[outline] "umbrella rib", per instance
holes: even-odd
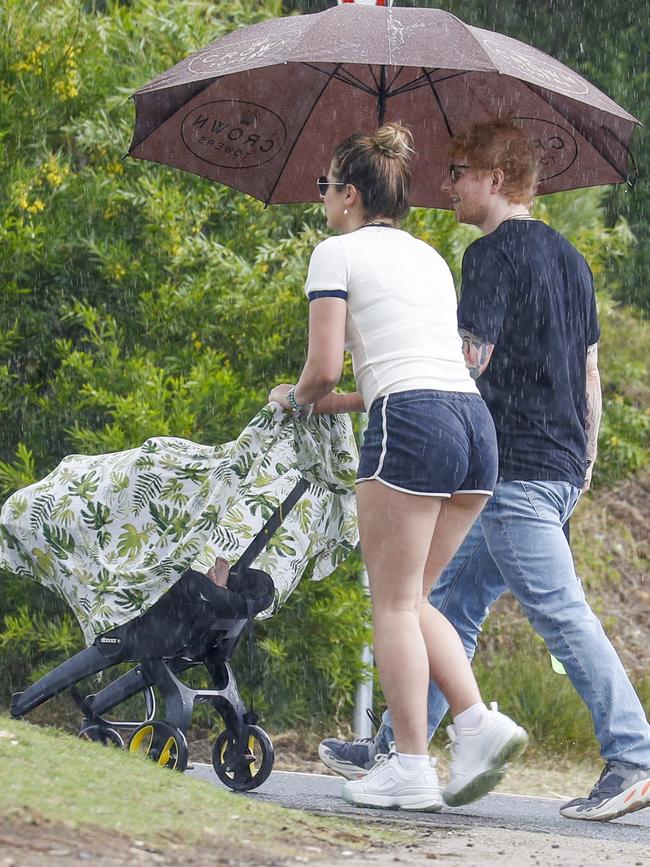
[[[169,118],[175,114],[179,109],[175,109],[172,114],[162,120],[136,143],[133,140],[125,156],[130,156],[133,150],[141,145],[154,133],[169,120]],[[211,78],[208,82],[202,89],[196,91],[196,93],[192,95],[192,99],[209,88],[218,78]],[[130,98],[135,101],[134,96],[139,94],[136,94]]]
[[[423,75],[421,75],[391,92],[390,96],[396,96],[424,86],[440,83],[466,74],[465,71],[456,72],[452,74],[434,80],[433,82],[429,77],[432,71],[440,71],[437,69],[433,69],[428,71],[425,70]]]
[[[435,87],[435,83],[431,80],[430,75],[424,67],[422,70],[424,75],[427,79],[432,92],[446,126],[448,132],[451,138],[454,134],[452,130],[441,100]]]
[[[317,105],[324,93],[326,89],[337,74],[339,69],[342,64],[338,64],[335,68],[329,75],[319,94],[317,96],[295,137],[292,145],[281,169],[265,202],[265,206],[269,205],[286,167],[305,127]]]
[[[388,89],[390,92],[395,82],[404,70],[405,67],[403,65],[398,68],[398,69],[395,75],[391,81],[388,85]]]
[[[332,75],[335,79],[354,87],[372,96],[376,96],[376,92],[347,70],[345,70],[340,74],[337,70],[333,73],[328,72],[313,64],[308,62],[303,62],[304,65],[320,73],[332,77]],[[338,64],[339,68],[342,64]]]
[[[351,85],[371,95],[376,95],[376,91],[375,91],[347,69],[343,69],[341,73],[335,73],[334,77],[338,80]],[[373,79],[377,87],[380,85],[378,83],[373,73]],[[372,73],[372,67],[368,67],[370,68]]]
[[[634,188],[639,179],[640,174],[636,159],[632,151],[619,137],[614,131],[607,127],[604,127],[601,123],[601,128],[607,131],[617,142],[623,149],[632,163],[632,172],[626,170],[626,176],[625,180],[630,187]]]

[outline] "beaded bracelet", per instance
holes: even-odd
[[[295,396],[296,387],[294,384],[287,394],[287,400],[290,406],[291,411],[294,415],[298,417],[301,413],[304,408],[303,405],[299,404]]]

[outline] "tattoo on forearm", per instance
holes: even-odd
[[[602,397],[599,377],[597,373],[587,377],[586,390],[586,409],[585,420],[586,448],[586,458],[594,463],[597,453],[597,443],[602,411]]]
[[[597,454],[597,444],[602,412],[602,397],[600,376],[598,368],[598,344],[596,343],[587,347],[585,395],[586,403],[585,419],[586,453],[587,460],[594,464]]]
[[[490,360],[494,345],[482,339],[463,329],[459,329],[462,342],[463,353],[466,365],[473,379],[477,379],[484,371]]]

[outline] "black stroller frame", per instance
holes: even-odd
[[[18,719],[67,689],[84,716],[79,734],[87,739],[121,747],[125,746],[119,730],[135,728],[128,742],[128,751],[144,753],[163,767],[184,771],[188,762],[187,732],[195,703],[208,703],[218,712],[226,726],[213,745],[212,760],[217,777],[231,789],[242,791],[258,787],[270,776],[275,756],[270,738],[257,724],[257,715],[243,704],[229,661],[246,629],[252,630],[253,616],[271,605],[275,588],[269,574],[250,567],[310,484],[302,478],[269,518],[230,571],[226,588],[216,586],[204,575],[190,569],[142,616],[98,636],[90,645],[11,698],[10,715]],[[96,694],[82,695],[75,685],[80,681],[122,662],[138,663]],[[127,699],[143,692],[147,717],[142,722],[109,720],[105,715]],[[213,689],[191,689],[178,678],[181,673],[201,664],[206,667]],[[155,689],[163,696],[164,719],[156,719]],[[184,610],[192,619],[191,623],[181,617]]]

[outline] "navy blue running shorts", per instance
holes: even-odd
[[[372,403],[360,455],[357,482],[377,480],[394,489],[418,495],[448,497],[455,493],[480,493],[491,495],[497,478],[498,462],[495,428],[490,413],[479,394],[428,390],[411,390],[380,397]]]

